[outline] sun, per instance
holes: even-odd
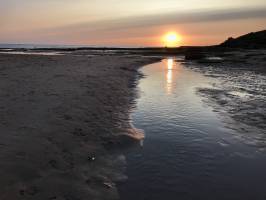
[[[169,32],[165,34],[163,38],[164,45],[168,47],[174,47],[178,45],[178,44],[181,40],[181,39],[180,35],[175,32]]]

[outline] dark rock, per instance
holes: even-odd
[[[198,60],[203,59],[207,56],[199,49],[190,49],[186,51],[185,54],[185,59],[188,60]]]
[[[233,38],[231,37],[221,44],[220,43],[220,47],[239,48],[253,49],[256,48],[266,48],[266,30],[262,30],[264,31],[254,32],[238,37],[239,38]]]

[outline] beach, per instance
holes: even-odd
[[[249,190],[244,193],[237,193],[245,187],[245,182],[238,182],[238,176],[244,176],[246,180],[252,180],[253,188],[264,187],[265,180],[262,168],[266,165],[265,150],[265,50],[250,50],[206,51],[204,59],[186,60],[185,55],[180,52],[176,55],[153,52],[142,52],[119,50],[72,50],[51,49],[47,50],[0,50],[0,117],[0,150],[1,161],[0,166],[0,200],[27,199],[81,200],[89,199],[96,200],[149,198],[172,198],[177,191],[182,192],[184,198],[216,198],[218,194],[204,191],[212,186],[214,190],[224,185],[225,189],[218,192],[225,193],[230,189],[228,183],[234,182],[231,187],[235,190],[234,195],[242,196],[249,195]],[[250,163],[249,167],[242,167],[245,176],[238,171],[238,162]],[[257,190],[258,199],[264,199],[263,190]],[[216,170],[225,171],[218,178]],[[160,190],[159,194],[153,192],[157,186]],[[211,185],[212,180],[217,180],[217,185]],[[197,168],[192,168],[195,159]],[[215,171],[207,171],[210,166]],[[185,186],[176,188],[176,184]],[[144,132],[146,137],[143,142]]]
[[[109,56],[105,55],[99,56],[73,55],[69,54],[63,55],[18,55],[0,54],[0,114],[1,118],[0,125],[0,155],[1,159],[0,168],[0,200],[25,199],[58,199],[62,200],[95,199],[119,199],[115,182],[126,179],[123,173],[125,162],[123,155],[115,149],[122,147],[125,142],[133,143],[143,136],[137,134],[130,124],[129,115],[130,111],[134,106],[137,93],[135,88],[139,77],[141,76],[137,70],[141,66],[155,62],[159,58],[153,58],[137,56]]]
[[[265,0],[244,1],[215,0],[195,1],[153,0],[141,1],[71,0],[42,1],[0,0],[0,195],[0,200],[251,200],[266,200],[266,38],[266,8]]]

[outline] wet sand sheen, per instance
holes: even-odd
[[[10,55],[0,54],[0,114],[1,118],[0,127],[0,177],[0,200],[21,199],[69,199],[73,200],[80,199],[117,199],[118,195],[114,181],[125,179],[122,172],[124,165],[124,157],[111,153],[113,148],[119,147],[125,141],[126,135],[130,133],[130,126],[128,113],[134,103],[136,79],[138,75],[137,68],[157,60],[152,58],[113,56],[97,56],[93,57],[65,55],[57,56],[33,55]]]

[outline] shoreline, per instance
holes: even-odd
[[[1,199],[25,199],[29,198],[40,199],[118,199],[118,194],[114,182],[125,179],[123,174],[124,158],[116,153],[114,154],[112,149],[117,148],[127,141],[131,142],[132,138],[126,136],[130,128],[129,115],[137,94],[136,87],[139,77],[139,68],[160,60],[159,58],[114,56],[97,56],[93,57],[66,55],[55,56],[25,55],[16,55],[0,54],[0,75],[1,87],[0,91],[1,133],[1,162],[0,166],[1,172]]]
[[[266,95],[265,91],[266,77],[266,70],[265,66],[266,54],[266,50],[257,50],[255,51],[236,51],[224,56],[222,60],[213,62],[204,60],[184,63],[185,66],[190,69],[201,73],[205,76],[210,77],[214,81],[211,86],[202,87],[198,87],[195,92],[202,97],[204,103],[208,106],[212,107],[213,111],[218,113],[221,119],[226,125],[230,129],[242,134],[235,134],[235,137],[242,141],[242,142],[251,146],[256,146],[260,147],[260,151],[266,151],[266,146],[263,139],[265,136],[265,122],[266,105],[265,101]]]

